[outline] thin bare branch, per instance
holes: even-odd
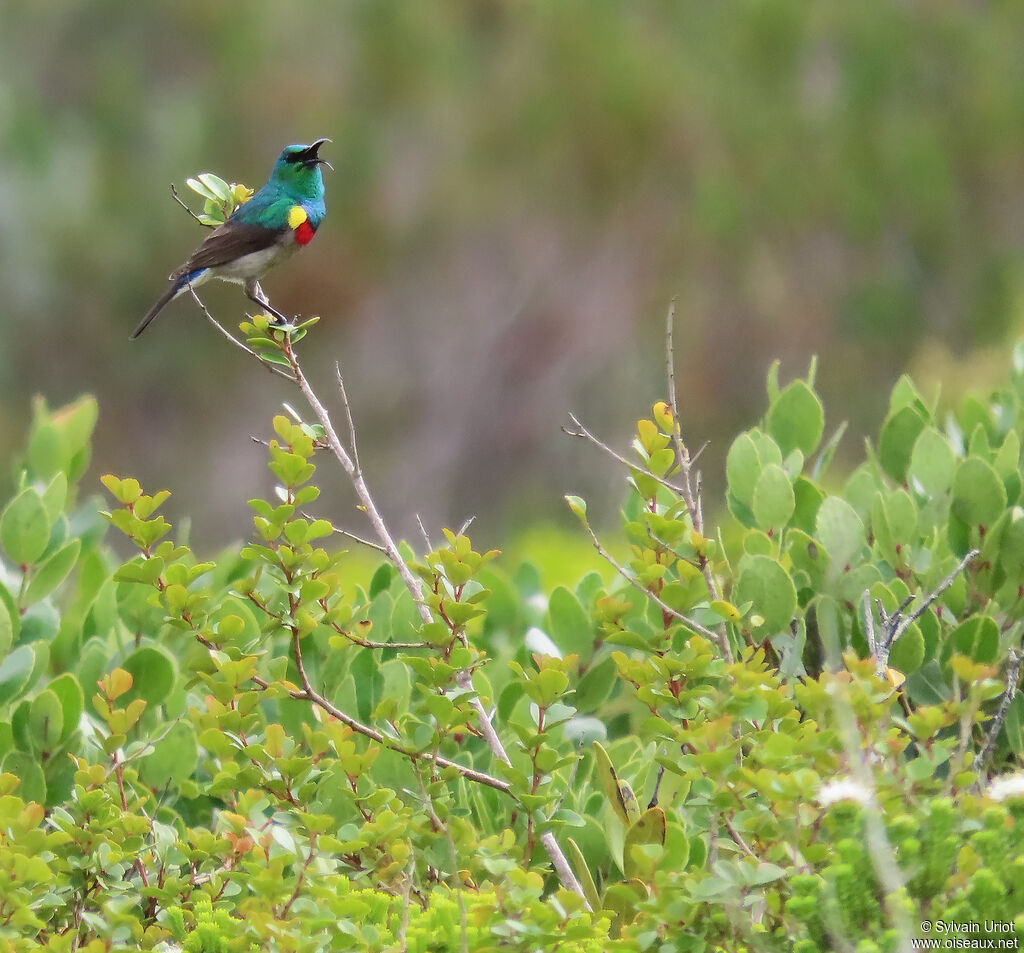
[[[904,611],[909,605],[911,600],[905,600],[903,604],[890,615],[886,613],[880,601],[876,600],[878,617],[884,631],[880,637],[876,632],[870,609],[871,594],[866,591],[864,612],[866,633],[873,654],[876,660],[876,673],[880,676],[884,675],[888,663],[889,653],[893,645],[953,583],[956,579],[979,554],[981,550],[971,549],[958,564],[921,603],[910,615],[904,615]]]
[[[732,657],[728,644],[723,635],[715,632],[668,605],[655,594],[645,587],[628,572],[603,546],[591,527],[586,523],[586,528],[591,538],[593,546],[600,556],[613,567],[622,578],[656,604],[666,613],[682,622],[706,638],[718,645],[724,657],[731,661]]]
[[[736,829],[727,815],[723,815],[722,819],[725,827],[730,837],[743,853],[755,860],[760,861],[760,859],[750,848]]]
[[[356,471],[361,474],[362,470],[359,458],[355,426],[350,404],[345,387],[343,376],[341,372],[339,363],[335,361],[336,378],[342,400],[347,422],[351,452]]]
[[[583,425],[575,414],[569,411],[568,415],[577,429],[572,430],[565,426],[561,427],[563,433],[569,436],[584,439],[600,449],[617,462],[631,470],[638,470],[676,494],[682,494],[684,489],[663,477],[650,472],[638,463],[633,462],[618,453],[612,448],[597,437]]]
[[[381,544],[365,538],[332,524],[332,533],[343,536],[357,543],[387,555],[387,550]],[[317,518],[313,515],[303,511],[301,516],[312,521]]]
[[[236,338],[217,321],[199,297],[190,281],[188,287],[192,296],[206,317],[221,334],[235,346],[254,358],[263,366],[270,371],[290,381],[295,382],[295,378],[282,368],[265,360],[258,354]]]
[[[939,585],[911,615],[903,621],[893,634],[892,641],[894,641],[930,607],[953,583],[956,579],[981,552],[977,549],[971,549],[962,559],[957,566]]]
[[[418,512],[415,516],[418,528],[419,528],[421,535],[428,550],[432,550],[433,548],[430,537]]]
[[[194,220],[205,227],[210,227],[200,219],[196,214],[180,197],[173,182],[170,187],[173,198]]]
[[[293,632],[293,653],[303,688],[302,692],[290,692],[291,696],[309,701],[353,730],[414,761],[423,761],[432,763],[442,768],[453,768],[468,779],[493,788],[504,793],[510,793],[510,784],[485,773],[450,760],[439,755],[410,750],[375,729],[363,724],[340,709],[313,687],[305,668],[300,641],[297,633]]]
[[[1000,704],[988,728],[985,741],[977,760],[977,769],[979,773],[979,785],[993,754],[998,737],[1017,691],[1021,676],[1022,661],[1024,663],[1024,652],[1019,647],[1009,650],[1008,656],[1009,662],[1006,673],[1006,686],[1000,700]]]
[[[703,536],[704,530],[701,481],[698,473],[696,493],[693,488],[691,477],[694,460],[691,456],[682,436],[675,371],[674,330],[676,301],[673,297],[666,316],[666,373],[672,419],[672,437],[682,478],[681,492],[695,530]],[[722,595],[709,561],[703,559],[701,568],[711,600],[721,599]],[[729,649],[723,626],[719,627],[721,632],[720,643]],[[725,657],[731,661],[731,652]]]

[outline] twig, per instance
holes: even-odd
[[[378,543],[360,536],[342,528],[332,525],[332,533],[343,536],[357,543],[387,555],[387,551],[384,546]],[[312,520],[316,518],[310,514],[302,512],[304,518]]]
[[[313,687],[305,668],[298,632],[293,632],[293,652],[303,691],[289,691],[291,697],[309,701],[353,730],[414,761],[426,761],[443,768],[453,768],[469,780],[475,781],[507,794],[511,791],[510,783],[436,754],[430,754],[408,749],[389,738],[379,731],[361,723],[337,707]],[[258,684],[264,680],[253,678]]]
[[[433,550],[431,539],[418,512],[415,516],[418,527],[425,544],[428,550]]]
[[[866,590],[863,599],[863,620],[865,629],[865,633],[870,652],[874,657],[878,658],[878,646],[874,624],[874,618],[871,609],[871,602],[870,591]]]
[[[892,641],[894,641],[930,607],[932,603],[950,587],[955,580],[980,553],[979,549],[971,549],[963,558],[957,566],[939,585],[914,612],[911,616],[904,620],[894,632]]]
[[[884,630],[881,638],[878,637],[870,611],[870,593],[865,591],[865,620],[866,634],[872,653],[876,659],[876,673],[881,677],[885,672],[892,646],[912,624],[916,622],[923,614],[953,583],[956,579],[979,554],[981,550],[971,549],[954,568],[909,616],[905,616],[904,611],[912,600],[907,600],[890,615],[886,613],[879,600],[876,600],[879,620]]]
[[[1009,709],[1016,694],[1021,675],[1022,662],[1024,662],[1024,651],[1017,649],[1011,649],[1008,654],[1009,662],[1006,674],[1006,686],[1001,698],[999,706],[988,729],[985,742],[977,760],[977,768],[979,776],[979,782],[985,771],[994,751],[998,736],[1006,719]]]
[[[666,318],[666,373],[672,419],[672,436],[678,463],[682,476],[681,492],[694,528],[700,535],[704,536],[704,526],[700,476],[697,474],[697,488],[695,493],[691,483],[692,466],[696,457],[692,458],[682,438],[675,373],[674,330],[676,299],[672,298]],[[716,581],[709,561],[701,559],[701,569],[711,600],[718,600],[723,597]],[[719,627],[723,635],[720,641],[726,660],[732,662],[732,657],[723,626]]]
[[[362,469],[359,459],[355,426],[351,409],[339,363],[335,362],[336,377],[344,408],[348,427],[351,452],[356,472],[361,473]]]
[[[206,222],[205,224],[180,197],[173,182],[170,187],[173,198],[194,220],[205,227],[209,227]]]
[[[692,619],[670,606],[654,593],[645,587],[637,580],[619,563],[605,549],[591,527],[586,523],[586,528],[590,536],[594,547],[600,556],[608,562],[622,578],[656,604],[665,612],[679,620],[703,636],[716,644],[722,652],[723,656],[731,659],[731,653],[727,643],[722,634],[715,632]]]
[[[578,430],[572,430],[564,426],[560,429],[568,436],[585,439],[603,451],[613,459],[629,469],[640,471],[671,491],[677,494],[683,494],[683,488],[661,476],[655,474],[622,456],[592,433],[583,425],[575,414],[569,411],[568,415]]]
[[[751,849],[746,843],[741,835],[735,828],[728,816],[723,813],[723,823],[731,838],[744,854],[760,862],[760,859]]]
[[[257,360],[262,365],[270,371],[290,381],[295,382],[294,378],[283,369],[265,360],[258,354],[236,338],[229,332],[216,320],[197,294],[191,282],[187,285],[192,296],[206,317],[215,327],[224,336],[234,345]]]

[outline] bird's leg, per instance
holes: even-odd
[[[246,285],[245,292],[249,299],[262,307],[278,320],[275,323],[286,325],[291,324],[291,320],[272,306],[269,301],[258,282],[253,282],[252,285]]]

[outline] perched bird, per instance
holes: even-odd
[[[258,281],[265,271],[311,241],[326,213],[321,165],[330,165],[318,155],[319,148],[330,139],[322,138],[309,145],[288,145],[273,166],[269,181],[246,202],[238,207],[222,225],[218,226],[184,263],[168,276],[171,284],[146,315],[130,337],[137,338],[171,300],[212,277],[242,284],[247,297],[272,313],[281,321],[287,320],[259,296]]]

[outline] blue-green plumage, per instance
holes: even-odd
[[[310,145],[292,145],[285,148],[275,164],[267,183],[248,201],[238,207],[224,224],[217,227],[183,264],[170,275],[171,285],[149,311],[131,337],[138,337],[168,303],[181,293],[214,277],[242,284],[248,297],[262,306],[268,306],[258,295],[258,281],[265,271],[310,241],[325,216],[324,187],[320,166],[328,163],[318,156],[318,150],[329,139],[320,139]]]

